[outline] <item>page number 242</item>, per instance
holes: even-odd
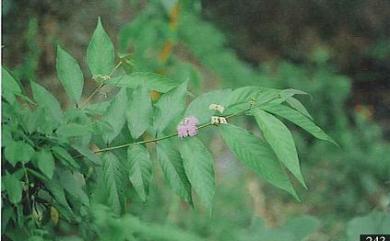
[[[366,235],[360,235],[360,241],[390,241],[390,235],[384,235],[372,234],[368,234],[370,235],[364,234]]]

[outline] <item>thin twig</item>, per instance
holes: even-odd
[[[104,85],[104,83],[100,83],[99,86],[97,86],[94,90],[86,99],[80,107],[81,109],[85,108],[90,101],[100,90]]]
[[[101,83],[100,83],[86,99],[80,107],[82,109],[86,107],[87,105],[91,100],[100,90],[100,89],[104,87],[105,83],[103,82]],[[122,62],[120,61],[113,69],[109,75],[108,74],[108,79],[112,77],[112,76],[119,67],[121,66]]]
[[[109,151],[113,150],[127,147],[131,145],[142,144],[152,143],[167,139],[174,137],[178,135],[178,133],[173,133],[175,134],[172,134],[154,139],[150,140],[141,141],[128,143],[120,145],[105,148],[95,151],[93,152],[95,153],[100,153]],[[223,118],[229,119],[236,116],[240,115],[254,108],[252,104],[250,107],[242,111],[226,116]],[[207,123],[198,127],[198,130],[208,127],[215,124]]]

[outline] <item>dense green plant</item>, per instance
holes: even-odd
[[[129,57],[116,58],[114,46],[99,20],[87,50],[86,61],[97,87],[91,94],[82,99],[84,76],[77,61],[62,47],[57,46],[57,76],[71,103],[64,111],[55,97],[46,88],[31,80],[31,100],[9,70],[2,68],[2,154],[2,236],[12,240],[47,240],[59,235],[79,236],[82,240],[91,240],[97,237],[103,240],[196,240],[200,238],[174,228],[145,224],[127,211],[134,200],[146,201],[149,193],[149,185],[153,175],[153,161],[157,159],[168,185],[188,204],[211,214],[215,189],[213,157],[203,141],[206,128],[215,127],[232,153],[246,166],[275,186],[288,192],[298,198],[289,176],[288,171],[306,188],[295,145],[290,131],[277,117],[291,121],[319,139],[334,142],[313,121],[301,103],[294,96],[306,93],[293,89],[282,90],[252,86],[214,91],[194,97],[186,108],[187,98],[192,95],[187,89],[188,80],[175,81],[150,72],[132,72],[128,69]],[[258,124],[261,137],[233,124],[237,116],[253,118]],[[95,104],[89,103],[105,87],[113,96]],[[157,98],[150,93],[161,93]]]
[[[318,185],[306,198],[305,204],[320,213],[325,224],[324,231],[327,235],[335,227],[344,227],[347,220],[359,213],[364,214],[375,208],[383,210],[388,204],[388,188],[387,181],[390,174],[389,143],[383,139],[381,128],[371,120],[369,112],[357,113],[352,108],[348,108],[350,95],[351,81],[347,76],[338,73],[336,68],[329,63],[330,56],[326,48],[319,48],[310,53],[305,53],[306,59],[304,64],[292,63],[286,60],[263,64],[256,70],[237,58],[233,51],[227,47],[227,42],[223,33],[216,28],[209,22],[202,20],[197,2],[192,4],[184,3],[180,4],[180,12],[172,11],[174,4],[168,5],[164,3],[177,1],[151,1],[138,15],[137,17],[123,28],[120,35],[120,46],[123,51],[130,47],[134,52],[133,58],[139,63],[147,62],[156,64],[135,64],[133,68],[163,73],[173,79],[183,76],[198,84],[198,79],[206,79],[208,83],[202,82],[202,86],[207,86],[216,81],[224,86],[231,87],[249,84],[258,84],[272,88],[301,88],[315,98],[303,98],[303,103],[311,109],[317,110],[312,116],[335,137],[341,148],[314,141],[310,136],[297,134],[297,141],[303,157],[309,161],[307,168],[310,172],[310,180]],[[161,54],[166,52],[167,42],[171,48],[164,62],[160,60]],[[386,55],[383,47],[372,50],[378,55]],[[329,192],[336,194],[337,198],[328,199]],[[173,18],[176,22],[175,28],[171,28]],[[176,14],[174,19],[172,13]]]

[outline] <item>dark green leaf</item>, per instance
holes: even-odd
[[[56,157],[62,161],[62,160],[66,162],[66,163],[74,168],[79,168],[79,165],[67,151],[63,148],[58,146],[54,146],[52,149],[53,153]]]
[[[336,144],[335,141],[324,132],[313,122],[311,120],[301,113],[286,106],[282,105],[269,105],[262,107],[264,110],[282,117],[290,121],[304,129],[317,138],[323,140]]]
[[[74,198],[79,201],[83,204],[87,206],[89,205],[89,200],[88,196],[84,190],[85,182],[84,177],[78,172],[76,172],[72,173],[71,171],[67,170],[62,170],[55,173],[59,174],[58,175],[60,179],[60,183],[69,194]]]
[[[41,150],[35,154],[35,159],[37,163],[38,167],[42,172],[44,174],[50,179],[52,178],[54,171],[55,166],[55,162],[53,157],[50,151],[45,150]]]
[[[188,202],[192,204],[191,191],[191,186],[187,177],[184,170],[183,161],[181,158],[180,153],[174,148],[174,144],[168,140],[163,140],[165,141],[160,141],[157,145],[157,155],[163,172],[166,180],[170,187],[181,197]]]
[[[107,193],[107,199],[108,203],[115,213],[119,214],[122,209],[123,191],[126,175],[124,175],[125,168],[117,157],[109,152],[104,154],[102,158],[103,162],[103,168],[104,188]]]
[[[293,97],[290,97],[289,99],[288,97],[286,101],[290,106],[298,111],[303,114],[310,119],[314,119],[312,117],[307,110],[303,104],[297,99]]]
[[[206,93],[194,99],[190,104],[185,112],[184,116],[186,117],[190,116],[194,116],[198,119],[200,123],[203,123],[210,122],[211,117],[215,114],[219,115],[222,113],[215,113],[215,111],[209,109],[209,105],[212,104],[217,104],[222,106],[225,107],[227,103],[227,98],[226,98],[231,92],[230,88],[225,90],[218,90]]]
[[[78,152],[89,160],[93,163],[97,165],[100,165],[101,163],[101,161],[99,157],[87,147],[82,146],[78,145],[72,145],[72,149],[73,148],[78,151]]]
[[[135,72],[128,75],[124,75],[110,79],[110,80],[106,81],[107,84],[112,85],[119,87],[129,88],[134,89],[140,86],[144,86],[150,90],[155,90],[160,92],[165,93],[171,90],[179,85],[180,83],[171,79],[162,76],[154,73],[144,72]]]
[[[45,107],[49,111],[51,115],[56,121],[61,122],[63,117],[63,114],[59,103],[55,97],[48,91],[43,87],[36,83],[32,81],[31,86],[34,98],[37,103],[41,106]]]
[[[152,105],[148,90],[144,86],[140,86],[136,88],[132,94],[132,98],[129,102],[126,114],[128,125],[129,130],[133,138],[136,139],[139,137],[150,127],[153,113]]]
[[[83,74],[77,61],[68,53],[59,46],[57,46],[57,58],[56,62],[57,76],[61,82],[67,94],[71,100],[77,103],[79,102],[81,97],[84,83],[84,79]]]
[[[14,167],[18,162],[22,162],[26,163],[30,161],[34,153],[34,149],[28,144],[25,143],[21,141],[16,141],[18,142],[13,142],[8,145],[5,149],[5,157]]]
[[[112,129],[110,132],[107,132],[103,134],[103,138],[106,143],[110,143],[119,133],[124,125],[126,116],[125,115],[127,107],[127,98],[126,89],[121,89],[118,93],[114,98],[107,110],[107,111],[102,119],[110,125],[111,125]]]
[[[270,145],[274,151],[279,160],[283,163],[300,182],[305,188],[306,186],[301,171],[298,157],[294,141],[291,133],[288,129],[282,122],[272,115],[266,112],[259,109],[255,109],[253,113],[259,126],[263,133],[265,139]]]
[[[178,86],[177,88],[173,89],[162,96],[156,104],[157,110],[156,119],[155,117],[154,124],[155,130],[159,133],[163,132],[170,122],[176,118],[177,118],[180,113],[184,110],[185,106],[185,98],[187,87],[187,81]]]
[[[74,137],[83,136],[87,135],[91,133],[91,129],[87,126],[81,124],[73,123],[68,123],[70,124],[65,124],[59,127],[56,131],[57,136],[66,138],[70,137]]]
[[[8,195],[9,201],[14,204],[16,204],[20,202],[22,197],[22,184],[14,175],[6,174],[6,175],[2,177],[2,183]]]
[[[199,196],[201,201],[206,208],[211,212],[215,190],[215,184],[214,165],[213,158],[211,154],[199,139],[195,137],[190,137],[188,138],[184,138],[179,145],[180,153],[183,159],[183,163],[185,171],[190,182],[192,186],[195,191]]]
[[[288,177],[281,164],[267,143],[243,129],[232,125],[221,125],[219,128],[221,134],[225,142],[229,148],[235,155],[238,160],[261,176],[266,180],[277,187],[282,189],[290,193],[298,199],[297,195]]]
[[[145,147],[141,145],[131,145],[128,149],[127,153],[128,157],[129,171],[129,178],[135,189],[138,194],[143,201],[146,201],[146,197],[148,193],[149,185],[151,178],[151,173],[152,165],[149,154]]]
[[[18,83],[7,70],[3,66],[2,69],[2,95],[8,102],[12,104],[15,100],[15,95],[21,94],[22,93]]]
[[[64,189],[58,178],[58,175],[56,175],[50,180],[45,182],[45,185],[55,200],[56,204],[58,204],[62,206],[68,211],[71,213],[72,213],[72,211],[66,198]]]
[[[87,62],[90,70],[94,78],[110,75],[114,67],[115,56],[114,47],[112,42],[110,38],[104,29],[101,22],[100,17],[95,30],[88,46],[87,53]]]

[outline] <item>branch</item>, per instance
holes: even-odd
[[[128,147],[128,146],[136,144],[142,144],[153,143],[170,138],[175,137],[179,134],[177,133],[173,133],[175,134],[172,134],[154,139],[150,140],[141,141],[128,143],[120,145],[104,148],[93,152],[96,153],[100,153],[110,151],[117,149]],[[255,107],[251,104],[250,107],[242,111],[226,116],[224,116],[224,118],[229,119],[233,117],[241,115]],[[202,125],[201,125],[197,128],[198,130],[206,128],[215,124],[207,123]]]

